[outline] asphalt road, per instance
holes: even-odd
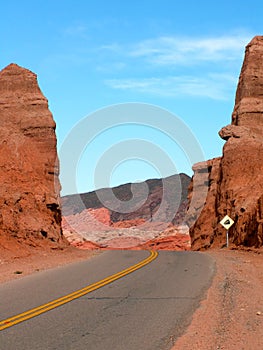
[[[214,261],[208,255],[192,252],[166,252],[162,251],[154,261],[140,269],[102,288],[48,312],[1,331],[0,336],[0,350],[7,350],[114,350],[166,350],[171,349],[174,340],[182,333],[189,322],[193,313],[211,282],[214,271]],[[0,321],[7,318],[43,304],[91,284],[133,265],[146,258],[150,253],[143,251],[108,251],[84,262],[76,263],[49,271],[39,272],[21,279],[0,285]]]

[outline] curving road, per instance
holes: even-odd
[[[21,349],[26,350],[113,350],[167,350],[171,348],[175,339],[182,333],[189,322],[193,313],[211,282],[214,271],[214,262],[211,258],[204,254],[192,252],[166,252],[162,251],[154,261],[138,270],[101,288],[59,307],[6,329],[0,331],[0,350],[7,350]],[[85,287],[138,263],[149,256],[149,252],[141,251],[108,251],[84,262],[75,263],[64,267],[37,273],[27,277],[0,285],[0,320],[19,314]]]

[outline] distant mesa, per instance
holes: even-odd
[[[185,214],[188,204],[187,197],[190,177],[184,174],[170,176],[163,179],[154,179],[148,180],[144,183],[128,184],[121,185],[113,188],[107,188],[87,193],[66,196],[61,199],[63,215],[62,225],[64,234],[72,244],[80,247],[83,242],[83,247],[90,246],[85,242],[92,242],[104,249],[131,248],[146,249],[146,242],[156,238],[160,238],[168,235],[173,236],[170,246],[176,246],[176,235],[184,234],[185,241],[180,238],[177,248],[180,246],[183,250],[189,249],[189,241],[188,228],[184,223]],[[146,183],[148,190],[148,196],[144,198],[143,186]],[[159,248],[164,247],[168,248],[168,239],[165,244],[159,244]],[[125,206],[125,212],[122,211]],[[100,198],[104,199],[103,203]]]
[[[163,179],[153,179],[140,183],[130,183],[111,188],[106,188],[87,193],[70,195],[62,197],[61,200],[63,215],[66,216],[79,213],[85,209],[110,208],[115,208],[110,210],[110,218],[113,223],[122,221],[142,219],[149,221],[153,216],[156,222],[155,214],[158,214],[159,221],[168,222],[178,222],[182,221],[182,210],[185,210],[184,206],[187,199],[188,189],[190,182],[190,177],[185,174],[168,176]],[[147,198],[144,197],[144,186],[146,182],[148,190]],[[128,206],[124,213],[122,209],[126,202]],[[161,205],[163,205],[160,212],[158,212]],[[132,210],[138,207],[138,210]],[[177,212],[174,211],[177,207]],[[103,198],[103,204],[101,200]],[[116,207],[115,199],[117,203]],[[164,204],[167,206],[164,208]]]

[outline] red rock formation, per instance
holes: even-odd
[[[128,228],[132,227],[141,226],[145,224],[146,223],[145,219],[139,218],[140,219],[128,220],[120,221],[112,223],[112,227],[119,228]]]
[[[102,248],[101,246],[93,242],[89,241],[85,240],[87,241],[81,242],[76,242],[72,243],[72,245],[79,249],[86,250],[101,250]]]
[[[73,234],[78,236],[85,233],[86,234],[90,232],[97,231],[104,231],[109,229],[111,225],[110,214],[109,210],[105,208],[100,208],[96,209],[86,209],[81,212],[74,215],[70,215],[62,218],[62,226],[65,236],[69,239],[70,243],[74,237],[70,238],[70,235]]]
[[[146,243],[141,243],[141,240],[137,237],[123,237],[116,239],[112,239],[108,241],[106,245],[100,245],[96,243],[87,240],[70,243],[74,246],[80,249],[87,250],[142,250],[157,250],[180,251],[185,251],[191,249],[190,236],[186,234],[174,234],[174,235],[156,238],[145,242]]]
[[[77,195],[71,195],[62,198],[63,213],[64,213],[62,224],[64,234],[71,244],[88,247],[84,240],[86,240],[96,243],[103,249],[127,249],[143,243],[159,235],[170,225],[177,225],[183,221],[187,205],[187,191],[190,179],[186,174],[181,174],[162,179],[156,179],[148,180],[144,183],[128,184],[122,185],[111,189],[107,188],[93,192]],[[148,197],[141,200],[142,188],[146,184],[148,188]],[[113,207],[114,196],[116,196],[120,211],[109,209]],[[132,210],[132,205],[128,202],[132,199],[133,203],[137,206],[137,210]],[[121,213],[122,205],[131,209]],[[136,204],[143,202],[140,206]],[[101,203],[101,198],[105,199]]]
[[[218,187],[220,180],[220,166],[221,158],[215,158],[206,162],[198,163],[193,166],[194,176],[191,184],[189,188],[189,203],[191,203],[194,195],[194,198],[195,205],[190,207],[187,215],[186,220],[190,228],[190,233],[192,240],[192,245],[194,249],[199,249],[198,243],[202,241],[202,247],[205,248],[210,247],[211,241],[213,237],[212,231],[218,226],[218,218],[216,217],[217,195]],[[208,195],[205,199],[203,193]],[[207,192],[208,187],[209,189],[208,194]]]
[[[52,115],[48,108],[48,101],[43,95],[38,85],[36,74],[15,64],[11,64],[0,72],[0,118],[1,122],[0,135],[0,178],[1,182],[0,193],[0,243],[14,241],[34,245],[49,243],[55,247],[59,244],[67,244],[61,232],[61,213],[59,203],[59,196],[60,186],[58,178],[59,169],[58,167],[56,147],[55,124]]]
[[[195,172],[193,179],[193,184],[199,181],[205,190],[208,185],[209,190],[203,211],[191,228],[190,232],[193,250],[217,246],[222,246],[225,242],[226,230],[218,223],[227,213],[236,223],[229,229],[230,244],[260,247],[263,243],[263,143],[262,135],[263,131],[263,37],[257,36],[247,45],[245,57],[240,76],[237,90],[234,110],[232,116],[232,124],[221,129],[219,134],[226,142],[223,149],[223,156],[194,168]],[[202,180],[204,169],[208,170],[208,180]],[[193,222],[194,212],[189,216]]]
[[[152,246],[154,249],[177,250],[189,250],[190,246],[190,239],[188,226],[184,225],[178,226],[174,226],[170,224],[167,229],[167,224],[151,222],[146,222],[142,219],[133,220],[114,223],[110,222],[110,212],[105,208],[87,209],[79,213],[62,218],[62,227],[65,236],[72,245],[81,249],[88,249],[92,250],[97,249],[105,250],[114,249],[151,249]]]
[[[181,251],[190,250],[191,247],[189,235],[181,234],[177,234],[175,235],[169,236],[153,239],[145,243],[130,249],[139,250],[160,250],[177,251]]]

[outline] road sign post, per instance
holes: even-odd
[[[226,246],[229,247],[229,235],[228,231],[230,227],[234,224],[234,220],[227,215],[220,221],[220,223],[226,230]]]

